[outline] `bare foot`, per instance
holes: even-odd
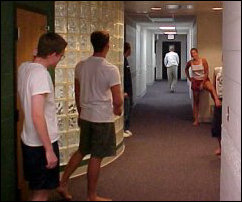
[[[219,99],[215,101],[215,106],[217,107],[221,107],[222,105],[221,101]]]
[[[105,198],[97,196],[91,200],[88,198],[87,201],[111,201],[113,200],[109,198]]]
[[[198,121],[194,121],[193,124],[193,126],[199,126],[199,122]]]
[[[66,198],[64,199],[68,201],[72,200],[72,196],[70,195],[68,191],[67,186],[61,185],[56,189],[59,194],[64,198]]]
[[[220,156],[221,154],[221,149],[219,148],[215,151],[215,155]]]

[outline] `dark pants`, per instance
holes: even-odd
[[[130,99],[129,97],[125,97],[124,100],[124,131],[127,130],[129,130],[130,124],[130,119],[132,108],[131,104]]]

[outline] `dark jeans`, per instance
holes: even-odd
[[[127,130],[129,130],[130,124],[130,118],[132,109],[132,105],[131,104],[130,99],[129,97],[125,97],[124,100],[124,131]]]

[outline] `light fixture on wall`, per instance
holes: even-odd
[[[161,9],[161,7],[152,7],[151,10],[158,11],[162,10]]]
[[[164,32],[164,34],[169,35],[174,35],[178,33],[175,31],[172,32],[172,31],[168,32]]]
[[[168,4],[165,6],[167,10],[176,10],[180,9],[181,6],[177,4]]]

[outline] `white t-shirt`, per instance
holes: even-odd
[[[114,117],[112,99],[111,87],[116,85],[121,84],[120,76],[118,68],[110,63],[104,58],[100,57],[91,56],[84,60],[79,62],[76,66],[75,71],[75,78],[79,81],[80,85],[80,103],[81,111],[80,118],[92,122],[114,122]]]
[[[216,91],[219,98],[222,98],[223,84],[223,78],[222,67],[215,67],[214,69],[215,79]]]
[[[44,112],[48,131],[50,139],[52,143],[58,140],[59,138],[58,132],[56,111],[56,107],[54,99],[54,89],[52,81],[47,68],[40,64],[30,62],[26,62],[21,64],[19,68],[18,75],[18,92],[20,97],[22,108],[24,112],[25,118],[24,122],[23,129],[21,136],[23,143],[29,146],[43,146],[43,144],[39,137],[39,135],[36,130],[32,120],[31,111],[31,96],[41,94],[47,93],[45,104]]]
[[[170,52],[166,54],[164,59],[164,63],[166,67],[177,66],[179,65],[179,57],[177,53],[172,51],[170,51]]]

